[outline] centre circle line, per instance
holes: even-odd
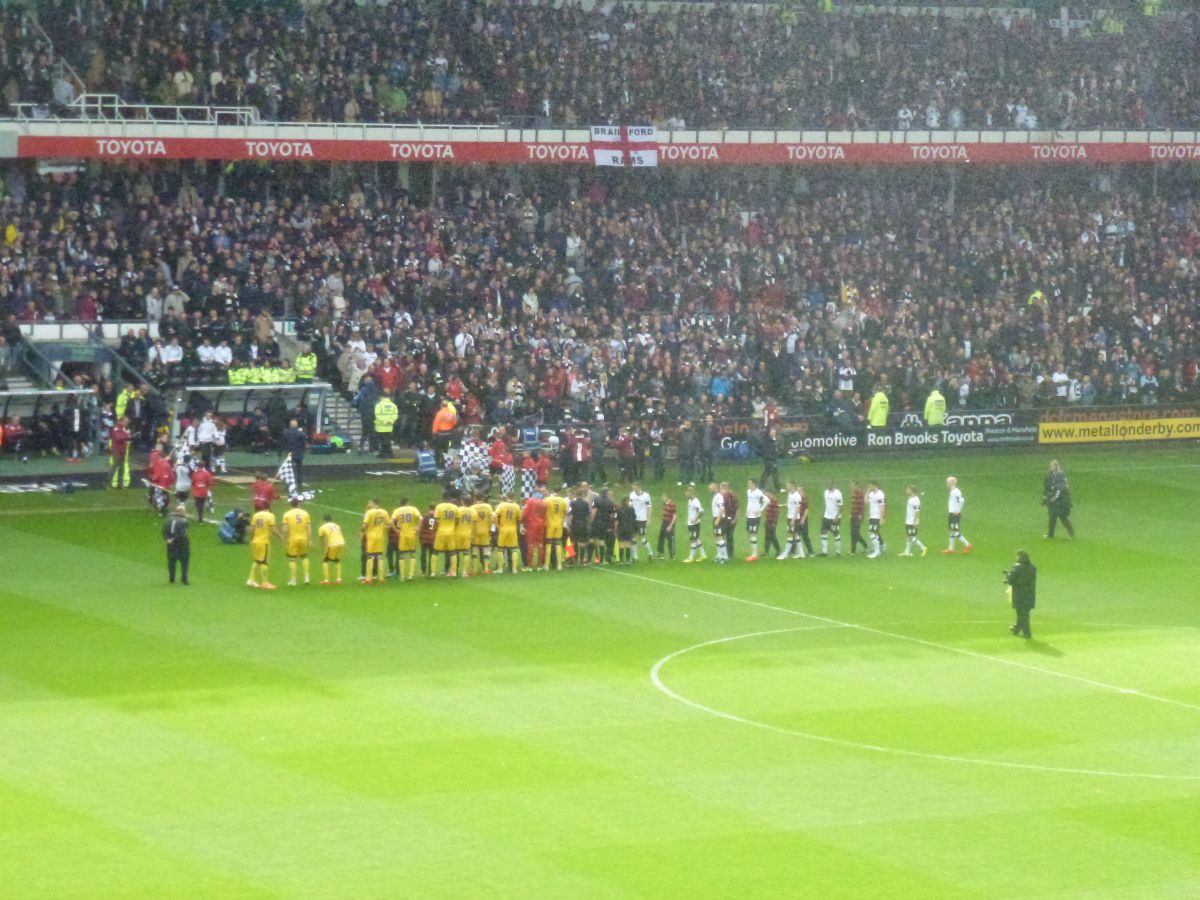
[[[606,569],[601,569],[607,574],[644,581],[733,602],[754,606],[802,618],[829,626],[854,629],[859,631],[987,661],[1031,672],[1072,681],[1125,696],[1133,696],[1160,703],[1200,711],[1200,705],[1193,704],[1071,674],[1031,665],[1017,661],[865,625],[841,620],[757,601],[632,573]]]
[[[1019,770],[1098,777],[1169,781],[1200,781],[1200,775],[1183,775],[1156,773],[1118,771],[1042,765],[910,750],[856,741],[788,728],[741,716],[698,702],[677,692],[663,681],[662,670],[671,662],[689,653],[707,647],[759,637],[779,634],[856,627],[848,624],[820,624],[793,628],[766,630],[712,639],[674,651],[658,660],[650,670],[650,678],[655,688],[670,699],[697,711],[728,721],[753,727],[777,734],[801,738],[830,745],[911,758]]]

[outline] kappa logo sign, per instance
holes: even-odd
[[[962,426],[969,427],[1009,425],[1013,425],[1013,416],[1009,413],[977,413],[973,414],[951,413],[946,415],[944,423],[948,426]]]
[[[921,428],[925,426],[920,415],[914,412],[908,412],[903,417],[898,427],[903,428]]]

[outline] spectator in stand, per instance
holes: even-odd
[[[817,7],[730,5],[709,9],[694,4],[631,6],[438,4],[430,0],[381,5],[276,4],[247,6],[227,0],[200,5],[175,0],[135,7],[83,0],[64,12],[48,11],[40,17],[56,48],[84,77],[89,91],[118,94],[127,101],[256,106],[267,120],[381,122],[478,122],[578,126],[613,121],[649,122],[688,128],[751,126],[782,128],[942,127],[993,128],[1196,127],[1196,80],[1189,77],[1198,40],[1197,15],[1189,8],[1172,17],[1127,15],[1114,10],[1064,34],[1056,19],[1010,14],[952,17],[937,11],[909,16],[883,8],[851,16],[824,15]],[[9,13],[7,46],[23,48],[23,56],[7,61],[6,97],[63,102],[77,90],[73,83],[55,86],[50,46]],[[192,210],[203,206],[204,196],[181,188],[174,195]],[[546,220],[535,214],[515,220],[521,230],[536,233]],[[370,203],[357,188],[350,209]],[[140,195],[148,201],[155,194],[148,179]],[[578,246],[571,260],[587,259]]]
[[[647,202],[640,182],[615,180],[570,202],[572,173],[539,173],[539,184],[557,185],[555,203],[515,180],[463,169],[444,172],[436,214],[385,191],[355,210],[337,192],[259,204],[239,195],[235,173],[221,199],[214,183],[188,173],[203,205],[186,214],[168,202],[138,207],[139,175],[114,163],[95,176],[29,180],[35,209],[0,200],[0,215],[20,224],[21,241],[8,248],[18,265],[0,269],[0,293],[11,297],[9,328],[43,282],[32,282],[46,268],[61,272],[73,295],[95,293],[115,316],[131,313],[159,272],[157,246],[196,307],[186,316],[162,315],[163,342],[145,369],[146,378],[162,384],[161,358],[176,339],[185,352],[177,367],[198,366],[203,339],[239,366],[274,352],[273,324],[260,344],[248,297],[282,315],[277,290],[297,297],[297,330],[316,335],[331,360],[396,367],[418,434],[429,434],[443,394],[460,396],[463,422],[514,423],[539,412],[551,428],[573,419],[592,424],[599,444],[663,406],[681,418],[827,413],[836,429],[854,429],[864,407],[853,386],[887,382],[891,410],[920,412],[928,392],[939,386],[952,409],[1054,403],[1053,375],[1061,364],[1069,402],[1082,402],[1089,382],[1097,403],[1136,402],[1155,390],[1143,375],[1153,371],[1159,402],[1195,396],[1199,210],[1194,186],[1176,180],[1156,194],[1135,172],[1122,191],[1060,191],[1056,172],[1022,173],[1032,182],[993,201],[1005,174],[973,170],[951,212],[911,213],[941,203],[940,188],[919,182],[878,185],[866,173],[846,173],[806,197],[781,197],[759,173],[713,171],[705,183],[734,198],[719,208],[681,183],[663,201]],[[518,310],[522,292],[540,279],[539,298],[570,269],[583,273],[583,286],[565,312],[546,303],[531,320]],[[128,262],[95,264],[109,235],[131,249]],[[135,403],[138,433],[163,413],[145,396]],[[222,235],[243,238],[239,260],[209,249]],[[121,339],[132,364],[149,347],[144,331]],[[563,248],[570,232],[586,237],[587,257],[568,260]],[[75,218],[58,213],[75,196],[96,193],[106,200],[82,204]],[[531,206],[539,215],[535,229],[510,228]],[[335,236],[360,233],[349,253]],[[633,281],[640,312],[629,307]]]

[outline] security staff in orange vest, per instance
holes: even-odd
[[[452,433],[458,422],[457,412],[449,400],[443,399],[441,406],[435,414],[431,428],[434,446],[440,454],[444,454],[450,446]]]

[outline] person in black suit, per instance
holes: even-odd
[[[188,572],[190,557],[190,545],[188,532],[187,508],[181,504],[175,508],[173,516],[164,523],[163,534],[167,552],[169,582],[175,584],[177,565],[180,570],[182,585],[189,585]]]
[[[1017,563],[1005,573],[1005,579],[1011,590],[1011,604],[1016,613],[1016,621],[1010,630],[1013,635],[1022,634],[1026,639],[1031,638],[1030,614],[1036,605],[1036,592],[1037,570],[1031,561],[1028,552],[1021,550],[1017,552]]]
[[[1067,478],[1057,460],[1052,460],[1044,482],[1044,491],[1043,504],[1047,506],[1048,514],[1048,527],[1045,537],[1054,538],[1057,524],[1060,520],[1071,538],[1075,536],[1073,525],[1070,520],[1072,508],[1072,500]]]
[[[291,453],[296,489],[300,489],[304,482],[303,475],[304,456],[307,444],[307,435],[301,427],[297,418],[292,418],[289,423],[289,427],[283,432],[282,441],[283,453]]]

